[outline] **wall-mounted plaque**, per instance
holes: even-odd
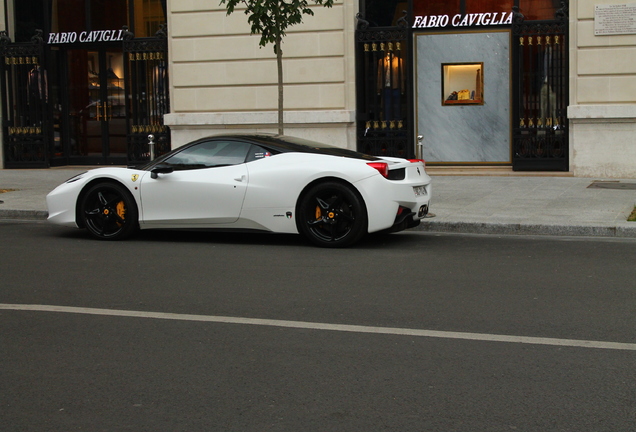
[[[636,2],[629,4],[619,4],[595,5],[594,31],[596,36],[609,35],[636,34]]]

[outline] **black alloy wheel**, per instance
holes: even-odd
[[[80,203],[79,214],[84,225],[93,237],[103,240],[119,240],[131,236],[138,228],[138,210],[134,199],[126,188],[118,184],[110,182],[94,184],[84,195]]]
[[[310,188],[300,199],[297,211],[297,224],[299,232],[316,245],[323,247],[344,247],[349,246],[360,240],[367,233],[367,217],[366,208],[362,199],[354,188],[339,182],[331,181],[318,184]]]

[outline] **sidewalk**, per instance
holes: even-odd
[[[626,222],[627,218],[636,204],[636,179],[610,180],[552,175],[544,173],[537,175],[530,173],[494,172],[489,175],[480,175],[473,171],[465,175],[430,167],[429,173],[433,178],[433,194],[431,211],[436,217],[428,218],[416,229],[421,231],[467,233],[623,237],[636,238],[636,222]],[[45,197],[54,187],[86,169],[82,167],[59,168],[30,170],[0,170],[0,190],[14,189],[0,194],[0,218],[25,219],[45,219],[47,215]]]
[[[636,238],[636,222],[625,221],[636,205],[636,179],[605,181],[601,179],[545,176],[434,176],[431,212],[437,216],[418,228],[428,231],[497,234],[516,234],[582,236],[627,237]]]

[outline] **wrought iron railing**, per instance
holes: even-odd
[[[411,47],[406,16],[399,20],[396,27],[371,27],[359,14],[356,35],[356,61],[357,107],[356,129],[358,150],[368,154],[384,156],[412,157],[414,150],[413,142],[412,107]]]
[[[42,31],[37,29],[36,35],[28,43],[12,43],[6,31],[0,32],[0,66],[3,120],[2,128],[5,168],[33,168],[48,167],[48,147],[50,132],[49,114],[47,110],[48,90],[47,72],[44,63]]]
[[[568,72],[569,68],[567,39],[568,35],[568,11],[566,3],[562,2],[553,21],[525,21],[523,16],[516,8],[512,29],[513,67],[513,170],[568,170],[568,127],[567,110],[569,94]]]
[[[164,124],[163,116],[170,110],[168,71],[168,49],[165,24],[160,29],[153,38],[134,38],[133,34],[127,31],[124,42],[125,67],[126,67],[127,113],[128,122],[127,127],[128,163],[132,165],[142,163],[150,159],[150,152],[148,144],[148,135],[154,135],[155,149],[155,155],[160,155],[170,150],[170,131]]]

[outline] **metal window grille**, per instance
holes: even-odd
[[[168,70],[168,54],[166,32],[166,28],[163,24],[154,38],[135,38],[129,31],[124,41],[125,65],[126,69],[127,113],[128,122],[127,129],[128,163],[133,165],[145,162],[150,159],[149,140],[148,136],[153,134],[154,138],[156,157],[170,151],[170,130],[164,125],[163,116],[170,110]]]
[[[48,147],[50,131],[49,113],[47,109],[48,89],[47,71],[44,62],[42,31],[38,30],[29,43],[12,43],[5,30],[0,33],[0,67],[2,98],[4,155],[6,168],[35,168],[48,167]]]
[[[413,157],[412,97],[411,56],[411,47],[406,17],[401,18],[395,27],[371,27],[359,14],[356,35],[357,116],[356,121],[357,147],[359,151],[369,154],[383,156]]]
[[[513,169],[518,171],[529,170],[542,170],[565,171],[569,170],[568,131],[567,109],[569,96],[568,72],[569,68],[567,40],[568,32],[568,11],[566,3],[562,2],[553,21],[525,21],[523,16],[515,7],[515,16],[512,28],[513,74]]]

